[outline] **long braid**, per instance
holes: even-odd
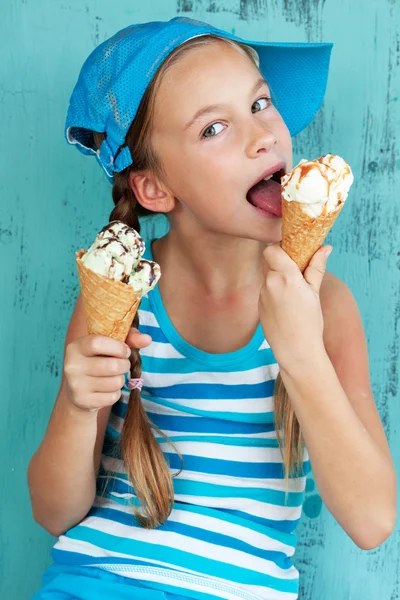
[[[150,421],[143,407],[139,389],[131,390],[123,427],[119,441],[127,474],[135,489],[135,493],[141,504],[141,511],[135,511],[136,518],[142,527],[153,528],[163,523],[168,517],[173,507],[174,493],[171,475],[163,453],[151,430],[151,427],[167,440],[166,436]],[[118,220],[140,232],[140,222],[135,208],[137,201],[128,181],[128,172],[114,173],[114,182],[112,195],[115,206],[110,215],[110,221]],[[131,376],[138,379],[141,375],[142,363],[139,351],[133,348],[130,359],[131,365]],[[138,328],[139,324],[139,317],[137,313],[131,326]],[[181,457],[175,446],[170,442]]]

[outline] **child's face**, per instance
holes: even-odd
[[[152,143],[165,171],[164,183],[178,200],[170,217],[190,219],[210,231],[266,242],[281,241],[282,220],[253,207],[246,199],[247,192],[267,170],[283,162],[286,173],[292,168],[292,148],[290,134],[281,116],[266,98],[271,95],[268,86],[264,83],[254,91],[261,77],[259,72],[249,57],[234,47],[225,43],[213,43],[188,53],[165,74],[157,94],[153,126]],[[189,125],[198,111],[212,105],[219,105],[201,116]]]

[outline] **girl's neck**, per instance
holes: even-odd
[[[168,316],[174,327],[183,339],[194,347],[207,353],[218,354],[233,352],[246,346],[253,337],[259,322],[258,301],[260,291],[263,281],[262,256],[263,244],[246,240],[234,240],[230,237],[223,238],[207,234],[196,237],[187,233],[181,235],[173,228],[166,236],[153,243],[153,259],[160,263],[162,275],[158,285],[163,304]]]
[[[196,236],[192,232],[183,234],[172,227],[168,234],[154,243],[152,248],[154,260],[160,264],[162,272],[169,281],[169,286],[174,282],[178,290],[188,286],[198,289],[199,294],[220,300],[238,294],[246,294],[246,290],[252,294],[260,289],[263,279],[263,260],[262,253],[266,245],[256,241],[225,236],[211,232],[203,232]]]

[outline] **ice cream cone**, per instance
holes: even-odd
[[[141,296],[136,293],[132,286],[103,276],[86,267],[81,258],[87,251],[82,249],[75,254],[87,324],[89,334],[104,335],[121,341],[125,341],[141,300]]]
[[[315,252],[321,247],[330,230],[342,209],[344,205],[344,202],[339,203],[338,207],[330,213],[314,218],[305,213],[300,202],[292,201],[288,201],[282,198],[282,241],[281,246],[296,263],[303,274]]]

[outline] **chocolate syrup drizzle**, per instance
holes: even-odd
[[[103,237],[103,242],[97,247],[105,248],[113,242],[116,241],[120,244],[125,251],[121,253],[121,258],[130,252],[129,248],[120,238],[113,234],[112,227],[117,221],[112,221],[102,228],[98,235],[100,236],[106,232],[111,231],[111,237]],[[150,271],[150,285],[152,285],[156,278],[154,263],[145,259],[141,259],[134,272],[137,273],[144,269],[144,264],[148,264]],[[145,247],[143,239],[139,236],[135,237],[135,246],[141,256],[143,254]],[[132,232],[135,234],[137,233],[134,229],[123,223],[121,225],[122,234]],[[123,283],[128,284],[129,280],[131,274],[126,274],[120,281]],[[113,268],[114,267],[116,260],[113,256],[112,261]]]

